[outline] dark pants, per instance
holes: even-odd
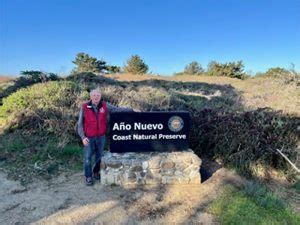
[[[102,158],[105,142],[105,135],[101,136],[92,138],[88,138],[89,140],[89,144],[86,146],[84,146],[84,169],[85,177],[92,177],[92,173],[98,173],[100,170],[101,156]],[[95,155],[95,163],[92,171],[92,157],[94,153]]]

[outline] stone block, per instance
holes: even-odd
[[[106,164],[107,167],[116,168],[120,168],[122,165],[122,163],[118,161],[108,161]]]
[[[151,158],[150,158],[148,162],[150,170],[151,169],[156,169],[160,168],[161,157],[159,156],[155,156]]]
[[[201,182],[199,171],[201,164],[201,160],[191,151],[185,151],[181,152],[162,152],[140,153],[105,153],[102,159],[104,166],[101,165],[101,183],[107,185],[111,184],[126,185],[136,184],[134,185],[161,184],[200,184]]]
[[[133,172],[142,172],[143,170],[142,166],[133,166],[130,170]]]
[[[164,161],[163,163],[162,161],[161,168],[165,170],[171,169],[175,167],[175,163],[171,161]]]

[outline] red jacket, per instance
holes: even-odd
[[[95,112],[94,113],[93,107],[91,102],[88,102],[83,104],[82,109],[83,107],[84,119],[83,126],[85,135],[88,137],[92,137],[101,136],[105,134],[106,130],[106,123],[107,107],[106,102],[103,102],[99,103],[98,114],[97,116]]]

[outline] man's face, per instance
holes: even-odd
[[[92,103],[96,105],[100,102],[101,98],[101,96],[100,92],[96,91],[95,91],[91,93],[91,97]]]

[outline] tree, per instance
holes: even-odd
[[[76,66],[75,71],[80,73],[85,72],[99,73],[103,72],[106,68],[106,62],[103,60],[98,60],[97,58],[89,56],[88,54],[82,52],[77,54],[75,60],[71,62],[73,62],[77,67]]]
[[[192,62],[186,66],[183,72],[185,74],[195,75],[199,75],[204,73],[204,69],[202,67],[198,62],[194,61]]]
[[[214,60],[210,62],[207,66],[207,72],[209,75],[213,75],[212,74],[216,69],[216,67],[219,63],[216,61]]]
[[[59,80],[60,79],[59,76],[53,73],[48,73],[40,71],[34,70],[28,70],[24,71],[20,71],[21,75],[18,79],[17,78],[14,85],[16,89],[29,86],[30,85],[37,83],[51,81]]]
[[[121,68],[118,66],[108,65],[107,64],[106,69],[108,73],[114,73],[112,74],[116,73],[120,73],[121,72]]]
[[[57,80],[59,79],[58,75],[57,75],[53,73],[48,73],[40,71],[32,70],[28,70],[24,71],[21,71],[21,78],[20,76],[19,80],[24,80],[24,79],[29,83],[35,83],[51,81]]]
[[[246,78],[246,74],[244,72],[244,66],[242,61],[225,63],[224,64],[216,62],[217,61],[213,61],[209,63],[208,66],[207,74],[213,76],[224,76],[233,78],[244,79]]]
[[[147,73],[149,68],[148,67],[144,61],[137,55],[133,55],[127,62],[127,64],[124,69],[124,71],[128,73],[139,74],[145,74]]]

